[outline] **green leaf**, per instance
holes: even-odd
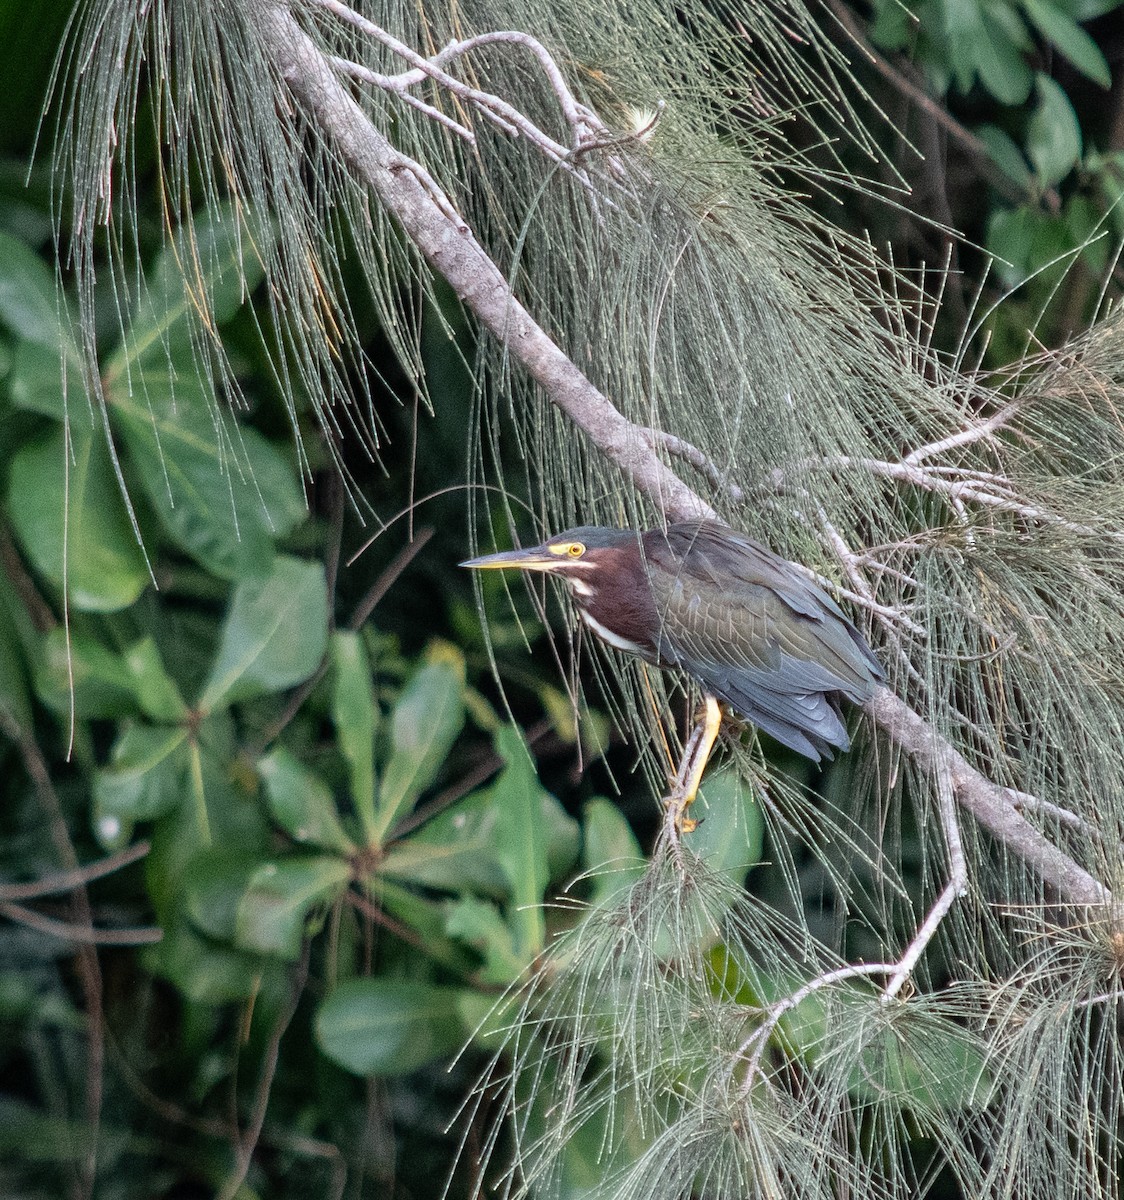
[[[391,845],[378,865],[378,878],[394,878],[447,892],[479,892],[499,898],[506,894],[506,880],[495,853],[495,834],[497,814],[489,788],[472,794],[430,820],[418,830]]]
[[[135,692],[135,676],[122,656],[106,648],[90,636],[74,632],[68,641],[65,628],[51,629],[43,638],[41,653],[36,661],[35,689],[39,699],[56,713],[69,715],[72,699],[76,716],[81,720],[118,718],[141,713]]]
[[[975,80],[977,68],[975,51],[984,36],[979,6],[976,0],[943,0],[938,9],[941,19],[942,44],[955,77],[958,89],[962,92],[967,92]]]
[[[236,922],[236,942],[241,948],[291,959],[298,956],[303,941],[306,917],[314,906],[331,900],[345,887],[350,876],[350,865],[341,858],[325,856],[307,857],[294,856],[262,865],[255,871],[239,904]]]
[[[967,1032],[947,1021],[929,1018],[884,1022],[863,1046],[848,1079],[848,1087],[852,1094],[866,1100],[883,1101],[889,1098],[916,1111],[960,1110],[984,1105],[991,1085],[984,1055]]]
[[[108,392],[111,414],[141,486],[170,539],[214,574],[231,579],[243,579],[266,572],[274,552],[274,540],[287,534],[306,514],[303,498],[290,465],[268,441],[252,428],[237,425],[217,407],[205,381],[196,376],[172,377],[165,363],[160,371],[153,365],[131,375],[127,391],[122,384]]]
[[[44,260],[22,241],[0,230],[0,322],[21,338],[54,351],[57,380],[60,346],[70,343],[60,319],[60,298],[54,273]]]
[[[410,836],[392,844],[378,866],[378,878],[396,878],[448,892],[477,892],[501,899],[509,894],[508,880],[497,856],[497,825],[503,816],[492,788],[482,788],[437,815]],[[579,828],[554,797],[540,788],[539,795],[550,879],[556,879],[566,872],[577,858]]]
[[[1021,21],[1013,9],[998,9],[982,8],[979,33],[972,47],[981,84],[1002,104],[1014,106],[1024,103],[1030,92],[1035,77],[1024,57],[1025,51],[1030,48],[1031,42]]]
[[[187,739],[186,729],[137,725],[127,728],[114,745],[110,766],[97,772],[93,781],[94,812],[93,825],[99,840],[105,847],[116,847],[127,837],[134,822],[158,817],[178,804],[185,793],[186,755],[180,752]]]
[[[447,902],[433,900],[419,895],[411,889],[398,886],[385,880],[380,876],[371,882],[372,898],[385,911],[420,935],[427,956],[460,975],[467,975],[477,966],[476,957],[446,932]]]
[[[146,969],[170,981],[185,997],[200,1004],[219,1005],[244,1000],[255,994],[260,986],[261,974],[261,961],[255,957],[227,946],[208,941],[193,929],[184,917],[180,917],[170,927],[166,927],[163,941],[145,948],[143,959]]]
[[[482,955],[485,964],[478,974],[480,982],[493,985],[506,985],[519,977],[527,965],[527,955],[517,943],[517,934],[495,905],[472,897],[465,897],[449,906],[445,927],[446,934],[470,945]]]
[[[1049,0],[1021,0],[1030,20],[1046,40],[1050,42],[1079,71],[1104,88],[1111,87],[1111,72],[1103,54],[1091,36],[1080,27],[1069,13]]]
[[[1023,188],[1029,188],[1033,178],[1022,151],[1010,136],[994,125],[982,125],[975,130],[976,136],[985,144],[992,160],[1007,177]]]
[[[250,855],[243,848],[233,849],[225,847],[203,849],[191,859],[185,870],[184,910],[195,926],[210,937],[231,942],[235,939],[239,907],[254,874],[262,864],[260,858]]]
[[[375,978],[350,980],[341,985],[322,1004],[316,1016],[316,1037],[321,1050],[341,1067],[360,1076],[404,1074],[459,1049],[466,1035],[459,1019],[458,991],[418,982]]]
[[[390,756],[381,777],[374,835],[375,842],[382,841],[400,815],[411,807],[420,795],[435,779],[463,725],[464,719],[464,659],[449,647],[430,653],[430,660],[414,673],[399,697],[390,718],[391,732]]]
[[[545,947],[545,924],[542,903],[549,880],[549,873],[542,817],[541,788],[533,762],[518,730],[505,724],[495,734],[495,746],[507,764],[492,790],[497,811],[496,853],[510,889],[512,905],[510,920],[516,935],[517,950],[528,963]]]
[[[704,781],[690,815],[699,821],[697,829],[688,837],[687,843],[691,851],[703,858],[713,871],[727,875],[735,883],[743,882],[749,869],[760,861],[763,844],[764,828],[763,816],[750,785],[736,769],[730,768],[709,776]]]
[[[320,778],[309,771],[284,747],[278,747],[259,761],[258,770],[264,784],[270,813],[280,826],[298,843],[316,845],[348,856],[357,849],[340,824],[334,799],[329,789]]]
[[[616,805],[603,798],[595,798],[584,806],[582,865],[589,878],[591,891],[590,902],[595,905],[607,902],[638,879],[644,872],[647,861],[628,823]]]
[[[1052,79],[1039,72],[1036,81],[1038,102],[1028,123],[1026,140],[1027,154],[1034,168],[1035,177],[1042,188],[1052,187],[1066,177],[1080,159],[1082,147],[1080,126],[1071,104],[1063,89]]]
[[[74,429],[92,427],[98,423],[85,392],[85,386],[77,364],[75,350],[66,360],[67,378],[63,378],[63,363],[58,344],[45,345],[31,341],[21,341],[15,347],[8,382],[8,393],[15,407],[51,417],[61,421],[68,416]]]
[[[253,695],[281,691],[311,676],[323,658],[327,634],[327,590],[321,565],[287,557],[278,557],[268,577],[238,584],[223,626],[221,644],[198,705],[205,712]]]
[[[350,631],[337,631],[331,638],[330,651],[333,667],[332,714],[341,750],[348,762],[353,800],[364,825],[365,831],[370,838],[375,828],[374,807],[374,741],[378,710],[372,690],[370,665],[364,643],[360,635]]]
[[[987,248],[999,259],[999,272],[1005,285],[1011,288],[1027,279],[1052,262],[1056,261],[1073,248],[1064,220],[1028,207],[1016,209],[997,209],[989,220],[986,239]]]
[[[187,707],[174,681],[166,671],[157,645],[151,637],[144,637],[125,652],[123,662],[131,677],[131,687],[142,713],[154,721],[171,724],[186,719]]]
[[[73,430],[69,463],[62,429],[22,448],[11,461],[8,506],[14,528],[28,557],[42,575],[61,588],[65,579],[72,606],[83,611],[114,611],[130,605],[150,580],[145,560],[128,518],[103,438],[88,428]]]

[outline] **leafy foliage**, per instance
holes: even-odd
[[[464,581],[452,582],[466,505],[435,506],[438,556],[403,576],[384,558],[389,516],[461,481],[451,465],[465,452],[477,541],[588,520],[653,524],[661,498],[632,489],[514,368],[516,342],[476,345],[457,306],[317,122],[292,101],[268,40],[271,6],[115,0],[83,8],[74,28],[54,195],[69,276],[60,298],[21,213],[1,208],[0,308],[5,354],[4,572],[0,577],[0,714],[13,801],[4,811],[0,1017],[5,1023],[0,1182],[47,1195],[310,1194],[438,1194],[454,1150],[442,1131],[483,1070],[452,1192],[590,1196],[915,1195],[1116,1195],[1121,1071],[1115,1035],[1122,958],[1113,908],[1072,912],[1008,841],[964,829],[971,883],[899,994],[878,991],[946,880],[941,775],[863,726],[853,755],[822,777],[746,737],[707,780],[691,838],[646,854],[652,803],[675,756],[684,698],[648,674],[603,657],[580,683],[520,657],[554,615],[497,579],[483,595],[488,643]],[[1054,257],[1108,263],[1084,238],[1103,218],[1119,167],[1064,73],[1104,86],[1109,61],[1081,24],[1099,13],[1053,1],[925,3],[911,25],[898,5],[875,5],[869,38],[889,54],[913,47],[930,86],[967,103],[996,188],[973,231],[1005,257],[997,272],[1029,297],[958,325],[950,363],[910,281],[886,268],[859,231],[895,166],[863,121],[871,100],[824,25],[800,5],[624,8],[490,3],[378,7],[388,30],[428,54],[467,34],[529,28],[606,125],[591,145],[551,158],[459,92],[360,88],[362,112],[419,164],[415,175],[472,229],[522,303],[633,424],[637,441],[693,468],[721,512],[851,587],[895,684],[970,770],[986,772],[1087,879],[1117,885],[1122,841],[1120,734],[1120,322],[1110,318],[1068,351],[982,382],[964,371],[976,325],[1016,350],[1056,282],[1040,269]],[[553,132],[568,120],[532,46],[500,40],[477,45],[454,68]],[[315,45],[380,76],[402,67],[394,52],[310,1],[293,7]],[[636,749],[615,758],[623,811],[570,778],[578,731],[602,750],[614,726]],[[367,535],[349,526],[336,472],[383,536],[357,566],[338,565]],[[65,892],[81,862],[95,864],[62,923],[24,879]],[[806,189],[853,200],[857,231],[813,214]],[[584,690],[611,707],[612,722],[573,699]],[[299,474],[282,439],[297,432]]]

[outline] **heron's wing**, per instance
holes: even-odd
[[[661,619],[659,646],[661,661],[678,666],[742,715],[800,752],[817,758],[831,746],[846,747],[847,739],[834,694],[839,691],[858,703],[871,696],[883,674],[867,645],[832,599],[799,570],[753,540],[720,527],[705,523],[672,526],[666,537],[646,542],[653,596]]]

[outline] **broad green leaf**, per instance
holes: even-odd
[[[863,1044],[848,1078],[848,1087],[852,1094],[866,1100],[883,1101],[889,1098],[915,1111],[956,1110],[983,1106],[991,1086],[984,1055],[969,1033],[950,1022],[931,1017],[881,1022],[872,1029],[873,1036]]]
[[[733,882],[742,883],[750,867],[759,863],[763,844],[764,826],[762,814],[750,784],[734,769],[727,769],[705,778],[690,815],[699,822],[698,826],[687,838],[687,844],[691,851],[703,859],[711,870],[727,875]]]
[[[1077,24],[1072,15],[1060,6],[1048,0],[1021,0],[1030,20],[1043,36],[1049,42],[1074,66],[1091,80],[1105,88],[1111,86],[1111,72],[1103,54],[1091,36]]]
[[[1026,136],[1027,154],[1034,168],[1035,177],[1042,188],[1049,188],[1064,179],[1079,161],[1082,149],[1081,131],[1071,103],[1062,88],[1053,79],[1039,72],[1036,81],[1038,102],[1028,123]]]
[[[294,856],[262,865],[255,871],[239,904],[236,922],[236,941],[241,948],[291,959],[299,955],[304,935],[306,918],[312,908],[333,898],[345,887],[350,876],[350,866],[344,859],[329,856],[301,857]]]
[[[132,678],[132,690],[144,715],[154,721],[172,723],[184,720],[187,715],[187,708],[177,686],[166,670],[155,642],[151,637],[145,637],[128,649],[123,656],[124,663]]]
[[[375,978],[348,980],[329,995],[316,1015],[316,1037],[321,1050],[341,1067],[360,1076],[404,1074],[459,1049],[466,1033],[459,1019],[458,991],[421,982]]]
[[[62,429],[20,449],[11,462],[7,505],[13,526],[28,557],[42,575],[61,588],[65,580],[73,608],[89,611],[112,611],[126,607],[137,598],[149,580],[145,559],[131,527],[103,438],[90,428],[73,430],[69,463]]]
[[[421,896],[411,889],[393,884],[378,876],[371,884],[372,899],[386,912],[419,934],[427,956],[460,975],[466,975],[477,966],[476,957],[461,944],[449,936],[446,931],[447,902],[437,901]]]
[[[54,273],[44,260],[22,241],[0,230],[0,321],[20,338],[53,350],[58,377],[59,347],[70,340],[64,332],[65,326],[60,320],[60,298]]]
[[[499,899],[509,894],[508,882],[497,856],[497,825],[502,815],[492,788],[482,788],[432,818],[410,836],[392,844],[378,866],[378,878],[395,878],[449,892],[479,892]],[[539,792],[550,879],[560,878],[576,861],[579,838],[578,826],[554,797],[540,788]]]
[[[390,754],[381,778],[374,836],[376,841],[383,840],[396,821],[434,780],[463,725],[464,660],[449,647],[437,652],[431,651],[430,660],[416,671],[401,693],[390,717]]]
[[[184,910],[186,894],[198,859],[212,853],[224,853],[239,857],[248,864],[260,864],[271,857],[273,835],[263,815],[259,799],[232,779],[230,759],[217,760],[189,746],[198,777],[189,777],[191,803],[182,803],[153,824],[151,835],[152,848],[144,863],[147,889],[159,922],[166,926],[173,924]],[[196,789],[202,796],[205,812],[201,817]]]
[[[21,341],[15,346],[8,382],[8,393],[14,405],[26,411],[36,412],[61,421],[68,416],[75,430],[99,425],[85,392],[85,386],[74,356],[68,357],[65,364],[67,373],[64,382],[63,363],[58,344],[45,345],[31,341]]]
[[[470,945],[482,955],[485,963],[478,973],[479,980],[485,984],[504,985],[512,982],[520,976],[528,961],[525,951],[517,942],[517,933],[494,904],[471,897],[465,897],[449,906],[445,929],[447,934]]]
[[[322,847],[347,856],[357,848],[340,825],[335,802],[330,790],[322,780],[307,769],[284,747],[278,747],[259,761],[258,770],[264,784],[269,811],[278,824],[297,842]]]
[[[56,713],[69,714],[72,698],[76,716],[81,720],[105,718],[112,719],[141,714],[140,706],[135,692],[136,678],[123,656],[106,648],[92,637],[75,631],[68,640],[65,628],[51,629],[42,639],[42,651],[36,662],[35,689],[39,699]]]
[[[987,249],[996,256],[999,273],[1006,287],[1014,287],[1073,248],[1064,220],[1030,207],[1016,209],[997,209],[989,221],[986,240]]]
[[[262,963],[257,957],[206,939],[193,929],[182,915],[165,932],[164,940],[143,950],[143,961],[147,970],[168,980],[187,998],[200,1004],[220,1005],[242,1000],[254,995],[260,985]]]
[[[184,728],[137,725],[127,728],[114,745],[110,765],[95,774],[93,784],[94,807],[93,822],[99,841],[106,846],[115,846],[127,835],[133,823],[158,817],[179,803],[185,793],[186,755],[181,752],[188,736]]]
[[[223,627],[221,645],[198,705],[205,712],[253,695],[281,691],[310,677],[323,658],[327,634],[327,592],[321,565],[287,557],[278,557],[266,579],[243,582],[236,587]]]
[[[185,872],[184,910],[197,928],[210,937],[231,942],[235,939],[239,907],[252,877],[262,864],[260,858],[247,854],[245,850],[222,846],[201,851],[191,859]]]
[[[541,788],[534,765],[519,732],[505,724],[495,734],[495,746],[507,764],[492,790],[498,817],[496,832],[496,853],[509,886],[511,898],[510,922],[516,934],[517,950],[529,962],[545,947],[545,925],[542,902],[550,879],[542,817]]]
[[[1082,258],[1089,268],[1098,273],[1106,267],[1109,250],[1115,252],[1116,246],[1110,235],[1099,205],[1091,196],[1079,194],[1069,198],[1063,209],[1062,218],[1074,247],[1082,247]]]
[[[498,1051],[509,1052],[511,1031],[520,1018],[520,999],[518,993],[506,992],[497,999],[493,994],[466,990],[461,992],[458,1006],[463,1027],[470,1032],[473,1045],[494,1053]]]
[[[1095,19],[1121,6],[1121,0],[1068,0],[1069,10],[1074,20],[1084,23]]]
[[[472,794],[438,815],[407,837],[390,845],[378,865],[378,877],[396,879],[447,892],[476,892],[499,898],[506,894],[506,879],[496,856],[495,847],[496,811],[489,788]]]
[[[981,84],[1002,104],[1013,106],[1021,104],[1027,99],[1035,78],[1023,55],[1030,44],[1025,28],[1013,10],[983,8],[980,12],[981,22],[977,38],[972,47]],[[1004,15],[1011,17],[1011,21],[1004,21]]]
[[[894,3],[874,5],[873,19],[869,26],[869,35],[873,44],[886,51],[894,51],[904,49],[914,38],[914,22],[911,18],[911,13],[902,5]]]
[[[584,835],[582,853],[582,865],[588,876],[591,891],[590,902],[595,905],[609,900],[640,877],[644,872],[647,861],[628,823],[616,805],[603,798],[596,798],[585,804],[582,827]]]
[[[1029,187],[1033,177],[1022,151],[1010,136],[996,126],[988,124],[978,127],[975,131],[976,135],[986,146],[992,160],[1005,175],[1021,187]]]
[[[170,539],[214,574],[236,580],[266,573],[274,552],[274,541],[288,533],[307,513],[291,467],[276,449],[252,428],[240,427],[218,409],[203,380],[193,375],[174,381],[166,367],[147,367],[130,375],[128,391],[123,380],[108,395],[113,423],[127,449],[136,477]]]
[[[364,643],[360,635],[350,631],[337,631],[331,636],[330,651],[333,666],[332,713],[340,747],[348,763],[353,801],[369,836],[374,832],[374,742],[378,710],[372,690],[370,665]]]
[[[979,6],[976,0],[944,0],[940,6],[942,41],[959,90],[967,93],[975,80],[977,69],[976,50],[984,36]]]

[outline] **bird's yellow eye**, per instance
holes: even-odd
[[[585,545],[579,542],[571,542],[566,548],[567,555],[572,558],[577,558],[584,554],[586,549]]]

